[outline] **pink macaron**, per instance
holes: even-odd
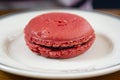
[[[45,57],[54,58],[58,58],[62,59],[67,58],[71,58],[79,55],[83,53],[89,49],[93,43],[95,39],[95,34],[93,29],[90,24],[89,24],[87,20],[86,20],[82,17],[74,14],[58,12],[53,12],[55,13],[48,13],[40,15],[35,17],[31,20],[30,21],[26,26],[24,30],[25,36],[25,40],[28,46],[31,50],[37,54],[38,54]]]

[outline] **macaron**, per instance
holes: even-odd
[[[47,13],[39,15],[31,19],[27,25],[26,26],[24,30],[25,38],[26,43],[30,50],[31,50],[36,54],[38,54],[45,57],[50,58],[55,58],[60,59],[71,58],[79,55],[84,53],[91,47],[95,40],[95,33],[92,27],[87,20],[80,16],[75,14],[59,12],[50,12],[52,13]]]

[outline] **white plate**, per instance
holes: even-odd
[[[89,77],[98,76],[114,72],[120,70],[120,19],[116,17],[110,15],[102,14],[97,12],[93,12],[76,10],[50,10],[48,11],[36,11],[26,12],[5,17],[0,20],[0,69],[7,72],[19,75],[32,77],[39,78],[49,78],[47,79],[54,78],[66,79],[79,78],[85,78]],[[77,57],[68,59],[50,59],[46,58],[33,54],[28,48],[25,43],[24,38],[23,30],[25,26],[29,21],[32,18],[40,14],[46,13],[49,12],[67,12],[75,14],[82,16],[88,20],[95,30],[96,34],[96,38],[95,42],[89,50],[83,54]]]

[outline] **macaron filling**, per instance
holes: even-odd
[[[79,46],[81,47],[85,46],[90,43],[95,39],[95,35],[91,35],[93,36],[89,38],[91,39],[89,39],[85,42],[83,42],[80,44],[69,46],[62,46],[56,47],[52,46],[40,45],[42,44],[31,43],[31,44],[39,46],[39,47],[47,49],[53,51],[65,50],[69,49],[76,48]]]
[[[87,44],[91,43],[91,42],[94,38],[93,36],[91,39],[86,42],[84,42],[80,44],[71,46],[63,47],[55,47],[49,46],[39,45],[39,46],[44,48],[49,49],[52,51],[67,50],[68,49],[76,48],[77,46],[81,46],[81,47],[86,45]],[[37,45],[37,44],[36,43],[36,45]]]

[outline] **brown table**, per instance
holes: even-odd
[[[43,80],[41,79],[36,79],[24,77],[19,76],[11,74],[1,71],[0,72],[0,80]],[[120,80],[120,71],[110,74],[98,77],[91,78],[85,79],[83,80]],[[116,10],[117,9],[108,9],[110,10],[106,9],[101,9],[103,10],[98,10],[100,11],[113,14],[115,15],[119,15],[120,17],[120,9]],[[2,15],[10,13],[18,12],[20,10],[1,10],[0,13],[0,15]]]

